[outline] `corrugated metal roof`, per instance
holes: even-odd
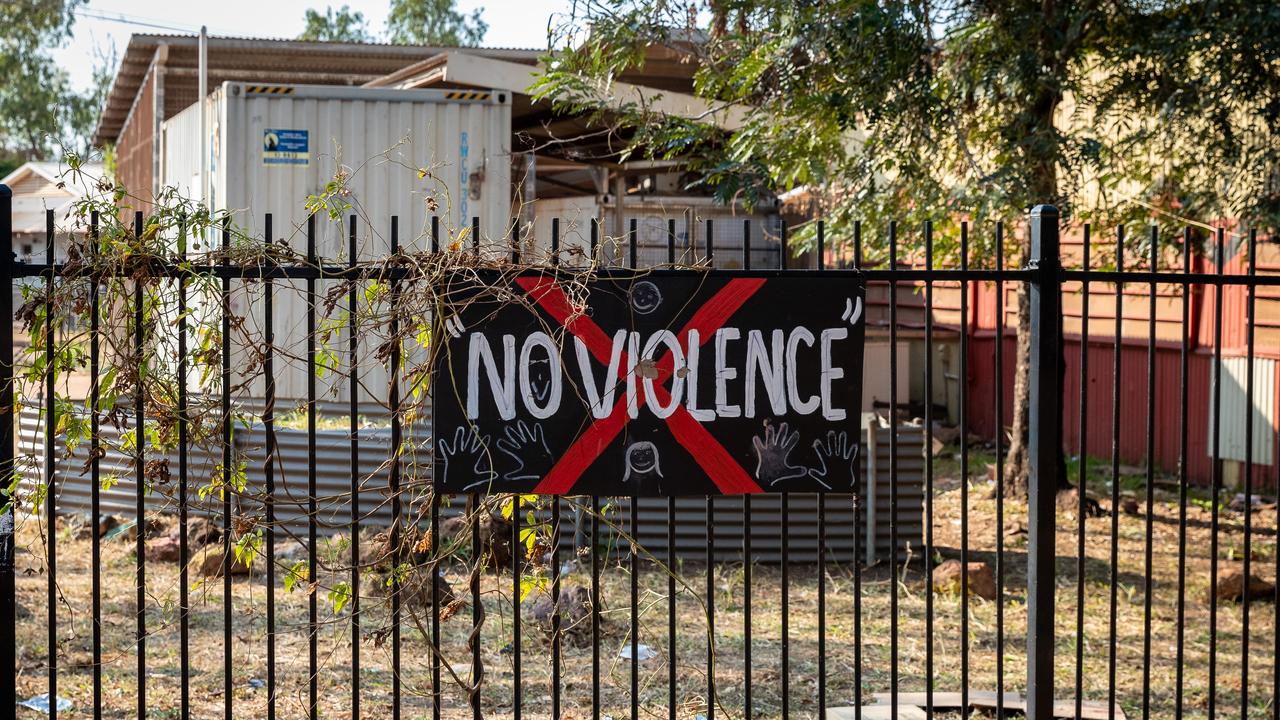
[[[359,85],[418,61],[455,48],[443,47],[210,36],[208,47],[210,90],[225,81],[334,84],[339,85]],[[165,48],[165,117],[171,116],[196,100],[198,79],[198,35],[135,34],[130,38],[95,131],[95,142],[100,144],[117,140],[135,103],[158,49]],[[468,48],[470,52],[486,57],[517,61],[529,61],[538,57],[542,50],[514,48]]]

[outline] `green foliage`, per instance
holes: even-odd
[[[350,584],[345,581],[339,581],[333,585],[328,592],[327,596],[335,614],[339,614],[352,598],[352,592]]]
[[[754,203],[802,188],[826,223],[828,247],[849,257],[857,221],[862,221],[865,265],[884,264],[894,221],[899,259],[922,259],[925,220],[935,221],[934,262],[955,267],[961,260],[959,222],[972,222],[967,259],[973,267],[994,265],[997,222],[1011,223],[1004,235],[1006,264],[1025,262],[1030,235],[1018,226],[1030,205],[1053,202],[1070,222],[1158,224],[1163,242],[1179,243],[1181,226],[1239,222],[1269,231],[1280,225],[1280,44],[1280,6],[1248,0],[1109,0],[1022,0],[910,2],[899,0],[743,0],[710,3],[709,15],[700,0],[585,0],[558,32],[534,96],[614,128],[619,157],[680,158],[720,200]],[[691,119],[652,111],[649,101],[615,91],[614,79],[642,67],[655,47],[696,67],[691,89],[712,111]],[[1016,393],[1007,476],[1013,494],[1025,489],[1029,393]],[[816,234],[811,224],[792,235],[796,251],[812,247]],[[1028,344],[1018,343],[1017,364],[1023,377],[1030,362]],[[1026,338],[1030,314],[1021,313],[1017,332]]]
[[[5,177],[15,170],[23,164],[22,155],[0,147],[0,177]]]
[[[453,0],[392,0],[387,21],[387,30],[390,41],[399,44],[442,46],[477,46],[482,42],[489,26],[482,18],[482,9],[477,9],[469,16],[458,11]]]
[[[313,9],[306,10],[304,18],[305,28],[297,38],[301,40],[339,42],[371,42],[376,39],[369,30],[363,13],[350,10],[349,6],[344,4],[337,11],[327,6],[323,14]]]
[[[49,51],[71,36],[75,9],[87,0],[7,0],[0,4],[0,62],[0,111],[0,146],[25,160],[47,159],[55,148],[55,138],[70,137],[81,154],[88,153],[90,137],[114,72],[115,54],[101,58],[95,71],[93,87],[83,95],[73,90],[66,72],[57,66]]]
[[[243,493],[247,485],[246,463],[242,461],[237,461],[230,467],[231,473],[226,473],[226,466],[218,464],[211,475],[209,481],[198,489],[198,495],[201,500],[206,500],[215,496],[220,500],[224,499],[228,489],[235,494]],[[224,482],[224,474],[228,475]],[[226,487],[228,483],[230,487]]]
[[[520,581],[520,595],[519,599],[522,603],[534,589],[546,592],[549,582],[545,576],[522,574]]]
[[[328,181],[320,192],[308,195],[304,206],[308,213],[326,216],[331,222],[340,223],[344,214],[351,210],[352,206],[349,200],[351,193],[347,186],[348,173],[341,171]]]
[[[390,0],[386,34],[388,41],[398,44],[441,46],[479,46],[488,30],[488,25],[482,18],[483,8],[476,9],[469,16],[457,10],[454,0]],[[345,3],[335,11],[330,5],[323,13],[313,9],[307,9],[304,18],[305,28],[298,38],[304,40],[344,42],[376,42],[382,39],[377,33],[370,31],[363,13],[351,10]]]
[[[352,573],[415,593],[442,568],[481,562],[465,533],[438,536],[422,528],[428,507],[452,508],[450,498],[436,498],[423,471],[431,461],[427,388],[440,346],[433,325],[475,298],[454,293],[442,279],[477,264],[464,231],[448,228],[447,252],[406,248],[386,257],[350,261],[356,272],[327,275],[330,267],[298,249],[300,238],[267,238],[246,233],[229,211],[213,212],[170,188],[159,191],[137,227],[130,203],[142,203],[111,181],[84,177],[80,154],[66,153],[63,180],[83,190],[55,230],[65,241],[65,259],[53,283],[27,283],[14,317],[31,341],[18,351],[14,369],[16,398],[41,398],[37,418],[62,447],[55,448],[66,471],[88,475],[95,459],[101,460],[101,488],[107,490],[134,476],[137,466],[120,467],[115,458],[141,458],[149,512],[173,511],[183,498],[166,456],[185,431],[187,448],[211,460],[187,479],[196,489],[193,507],[227,504],[229,534],[237,564],[250,566],[266,552],[266,532],[290,533],[262,516],[267,495],[253,441],[267,412],[249,400],[264,377],[269,349],[291,366],[297,349],[266,333],[255,303],[267,285],[253,273],[254,268],[320,268],[325,275],[303,302],[314,302],[316,372],[329,380],[316,399],[330,399],[353,369],[391,366],[395,348],[405,394],[398,410],[403,435],[396,450],[402,468],[400,494],[406,525],[391,568],[361,560],[352,535],[336,535],[318,545],[318,577],[307,562],[263,557],[281,570],[285,592],[323,593],[336,614],[353,602]],[[518,541],[533,570],[520,581],[519,595],[545,588],[550,529],[534,495],[493,496],[466,505],[466,521],[498,514],[525,518]],[[51,486],[42,479],[42,449],[25,443],[16,455],[14,472],[0,488],[0,506],[18,508],[23,518],[33,518],[52,499]],[[270,409],[278,430],[307,427],[307,406],[282,402]],[[318,428],[346,431],[354,419],[362,439],[379,418],[319,416]],[[77,395],[65,381],[71,373],[88,374],[91,356],[98,360],[92,379],[97,401]],[[359,166],[341,171],[320,204],[340,202],[347,175],[361,172]],[[279,281],[274,297],[309,292],[306,283]],[[334,218],[345,225],[347,211],[359,216],[363,227],[374,224],[354,201]],[[525,272],[529,266],[504,261],[486,266],[501,272]],[[245,277],[223,287],[224,266],[245,270]],[[466,604],[456,598],[441,611],[446,620]],[[292,505],[302,496],[288,497],[277,488],[277,498]],[[496,297],[512,302],[501,281]],[[589,271],[565,283],[586,282]],[[224,391],[232,404],[223,409]]]
[[[901,247],[919,247],[921,221],[969,218],[985,230],[973,236],[974,262],[990,262],[991,222],[1016,219],[1032,204],[1052,201],[1076,218],[1104,222],[1238,219],[1272,228],[1280,221],[1280,142],[1280,53],[1274,40],[1280,30],[1280,7],[1248,1],[982,3],[954,0],[927,4],[862,0],[804,3],[782,0],[713,4],[708,28],[698,21],[700,3],[659,0],[599,0],[585,3],[557,40],[558,48],[536,92],[560,106],[636,129],[624,153],[688,158],[722,199],[757,200],[802,186],[817,188],[832,242],[849,242],[853,218],[879,231],[892,219],[902,221]],[[644,65],[645,49],[656,44],[682,53],[698,68],[693,91],[713,106],[738,108],[746,115],[742,127],[729,134],[704,121],[660,116],[635,105],[619,107],[609,90],[612,77]],[[955,253],[955,232],[938,232],[936,249],[943,259]],[[870,232],[866,238],[870,250],[883,242],[884,232]]]
[[[263,554],[264,538],[263,530],[259,528],[251,532],[244,533],[236,541],[233,547],[233,553],[237,564],[251,568],[255,558]]]
[[[295,587],[305,587],[309,581],[309,568],[307,560],[300,560],[295,562],[289,567],[283,580],[283,586],[287,592],[292,592]]]

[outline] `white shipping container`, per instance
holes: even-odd
[[[161,183],[192,199],[200,197],[200,112],[207,112],[209,196],[210,208],[232,210],[234,227],[252,237],[262,238],[266,214],[272,214],[272,238],[305,253],[308,197],[322,193],[329,182],[341,176],[347,191],[341,200],[352,205],[339,222],[317,217],[317,254],[332,261],[347,261],[347,216],[358,215],[357,257],[368,261],[388,252],[391,217],[398,216],[400,246],[407,251],[430,249],[432,215],[438,216],[442,247],[478,217],[483,244],[505,245],[511,219],[511,95],[500,91],[406,90],[294,85],[261,85],[229,82],[162,125]],[[305,300],[301,283],[278,282],[274,297],[277,396],[283,401],[306,397],[306,368],[296,360],[305,350]],[[361,350],[361,401],[374,402],[386,397],[386,371],[372,366],[372,348]],[[257,285],[237,291],[237,312],[261,324],[262,306]],[[346,398],[343,382],[321,382],[322,400]],[[344,369],[346,340],[335,335],[332,344]],[[248,394],[262,396],[260,377],[251,386]]]
[[[272,212],[276,236],[299,241],[307,214],[304,205],[344,168],[350,204],[376,222],[374,238],[385,240],[391,215],[399,215],[402,246],[424,245],[430,222],[429,198],[437,202],[442,228],[457,230],[479,217],[483,235],[499,238],[507,232],[511,215],[510,95],[501,92],[258,85],[228,82],[207,98],[211,208],[235,210],[236,225],[251,233],[261,233],[264,214]],[[196,103],[163,124],[162,185],[176,188],[186,197],[199,197],[200,105]],[[329,226],[321,231],[320,253],[333,255],[346,253],[345,229]],[[386,245],[364,242],[360,252],[382,253]],[[420,179],[421,168],[430,172]]]

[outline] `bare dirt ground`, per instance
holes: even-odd
[[[898,592],[897,669],[902,691],[926,689],[926,650],[933,645],[934,689],[1023,690],[1025,675],[1025,505],[1006,501],[1003,533],[995,524],[995,504],[979,459],[968,492],[968,549],[972,558],[994,563],[997,536],[1005,539],[1005,587],[1000,602],[933,594],[933,636],[926,634],[927,589],[920,574],[924,549],[913,546],[911,567],[896,576],[883,566],[863,569],[860,619],[854,612],[855,587],[851,566],[827,566],[827,687],[829,707],[855,703],[855,634],[861,625],[862,698],[890,690],[893,592]],[[1146,510],[1086,519],[1084,578],[1077,576],[1075,512],[1058,512],[1057,697],[1074,698],[1078,583],[1084,580],[1083,689],[1085,699],[1106,701],[1113,667],[1116,699],[1129,717],[1141,716],[1146,684],[1151,717],[1174,717],[1177,683],[1179,531],[1177,493],[1161,488],[1152,509],[1153,543],[1150,652],[1144,655]],[[1212,633],[1207,593],[1211,562],[1211,504],[1196,492],[1187,510],[1183,687],[1187,714],[1204,717],[1213,691],[1218,711],[1237,718],[1242,711],[1242,604],[1221,603]],[[63,528],[58,539],[58,694],[75,704],[71,717],[89,715],[92,704],[90,545]],[[133,716],[137,707],[133,543],[104,540],[102,568],[105,718]],[[147,563],[146,693],[149,717],[178,717],[180,665],[176,563]],[[23,698],[47,691],[48,656],[45,555],[39,521],[21,518],[18,557],[18,693]],[[233,578],[232,698],[237,717],[266,716],[266,589],[262,575]],[[754,566],[751,586],[753,717],[781,716],[781,587],[778,567]],[[198,582],[191,592],[191,699],[193,717],[220,717],[224,700],[222,579]],[[601,716],[630,717],[630,663],[617,655],[629,642],[629,577],[625,560],[611,557],[602,572]],[[743,566],[726,564],[715,568],[717,717],[743,717]],[[817,568],[797,564],[790,569],[790,712],[797,718],[817,715]],[[482,653],[485,670],[482,700],[485,717],[512,717],[511,574],[484,575]],[[692,718],[706,708],[706,620],[700,597],[705,587],[705,566],[688,563],[676,569],[690,587],[677,593],[678,717]],[[639,641],[658,653],[639,667],[641,717],[667,716],[667,581],[658,566],[644,562],[639,579]],[[277,713],[282,718],[305,717],[307,686],[307,591],[277,587]],[[350,717],[352,688],[350,606],[335,614],[324,590],[337,578],[321,575],[320,683],[322,717]],[[391,644],[376,630],[386,628],[388,611],[370,577],[362,607],[360,698],[363,717],[387,717],[391,711]],[[1247,716],[1271,717],[1276,646],[1274,604],[1254,601],[1249,615]],[[524,717],[551,716],[551,647],[527,612],[543,591],[535,589],[526,600],[521,656]],[[402,626],[403,715],[409,718],[431,717],[430,648],[411,621]],[[960,556],[961,485],[954,467],[943,467],[938,477],[933,522],[937,559]],[[565,643],[562,718],[591,718],[592,665],[590,644]],[[1251,542],[1255,574],[1275,581],[1277,515],[1273,504],[1253,512]],[[443,658],[465,682],[470,672],[471,607],[443,622]],[[1234,565],[1244,551],[1243,514],[1222,507],[1217,558],[1220,569]],[[440,698],[444,718],[471,717],[466,691],[445,672]],[[1112,522],[1118,538],[1114,663],[1110,651]],[[467,570],[459,563],[447,573],[452,586],[465,595]],[[968,610],[967,667],[962,661],[961,617]],[[588,571],[577,568],[564,584],[589,584]],[[335,556],[346,553],[340,540],[331,540],[323,551]],[[1145,492],[1123,477],[1126,494],[1142,500]],[[996,677],[997,648],[1003,648],[1004,683]],[[1097,495],[1110,495],[1100,475],[1092,481]],[[1216,677],[1209,682],[1209,652],[1216,652]],[[1003,608],[1003,636],[997,634],[997,609]]]

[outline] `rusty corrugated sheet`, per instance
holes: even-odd
[[[1213,461],[1208,440],[1210,431],[1213,354],[1205,348],[1189,354],[1187,378],[1187,473],[1194,484],[1208,485],[1212,479]],[[1121,416],[1119,454],[1122,464],[1140,466],[1146,462],[1147,354],[1146,344],[1124,343],[1121,350],[1120,404]],[[1156,349],[1156,468],[1171,475],[1178,472],[1181,451],[1180,430],[1182,383],[1180,348],[1161,344]],[[1085,452],[1092,457],[1109,459],[1112,452],[1112,418],[1114,391],[1114,342],[1095,342],[1089,343],[1088,414],[1088,445]],[[968,382],[970,403],[967,409],[970,432],[992,439],[997,429],[992,389],[995,378],[993,337],[971,339]],[[1067,337],[1065,344],[1066,362],[1063,417],[1064,442],[1068,456],[1080,453],[1080,339]],[[1007,428],[1012,417],[1016,340],[1012,335],[1005,337],[1003,379],[1006,389],[1003,419]],[[1259,358],[1257,365],[1271,367],[1271,382],[1259,382],[1255,398],[1272,406],[1272,419],[1280,415],[1280,370],[1275,362],[1263,363]],[[1253,483],[1260,488],[1274,485],[1274,468],[1261,463],[1254,468]],[[1273,424],[1268,430],[1257,430],[1257,439],[1271,446],[1273,459],[1278,428]],[[1239,432],[1243,432],[1242,413]]]

